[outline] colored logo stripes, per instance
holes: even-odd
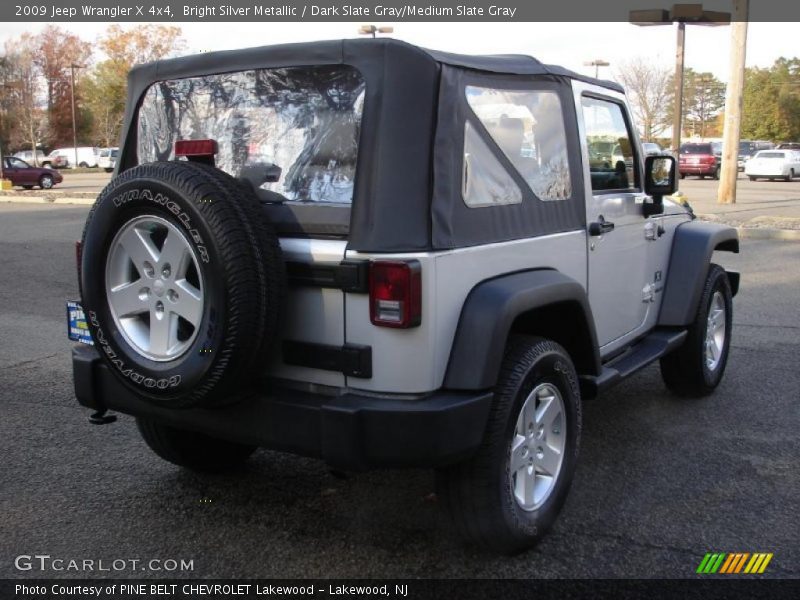
[[[701,574],[760,574],[765,572],[767,566],[773,557],[773,553],[707,553],[697,568],[696,573]]]

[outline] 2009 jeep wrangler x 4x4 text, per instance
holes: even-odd
[[[658,359],[666,386],[680,395],[699,396],[712,392],[723,376],[730,345],[732,305],[740,277],[710,262],[715,250],[739,252],[735,229],[699,222],[685,209],[663,198],[675,191],[675,159],[643,156],[621,88],[522,56],[462,56],[425,50],[393,40],[351,40],[277,46],[190,56],[137,67],[130,73],[127,115],[116,173],[91,210],[79,248],[80,301],[70,309],[71,333],[89,332],[73,350],[75,395],[99,423],[110,421],[108,409],[135,416],[144,439],[159,457],[195,469],[223,469],[245,459],[259,446],[319,457],[337,469],[409,466],[436,467],[438,493],[466,538],[506,553],[532,545],[550,527],[566,497],[578,457],[582,402]]]

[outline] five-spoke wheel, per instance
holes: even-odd
[[[173,224],[159,216],[145,215],[131,220],[121,228],[112,242],[106,265],[106,291],[108,303],[115,323],[133,349],[143,357],[156,361],[171,360],[181,355],[189,348],[197,334],[203,315],[203,283],[197,255],[184,234]]]

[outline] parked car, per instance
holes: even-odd
[[[20,186],[26,189],[31,189],[36,186],[46,189],[51,189],[54,185],[62,182],[63,178],[61,174],[54,170],[48,168],[38,167],[34,167],[19,158],[12,156],[4,157],[3,172],[4,177],[10,180],[14,186]]]
[[[99,150],[98,161],[98,166],[107,172],[111,172],[115,169],[119,148],[103,148]]]
[[[45,158],[45,154],[42,150],[38,150],[34,153],[31,149],[14,153],[13,156],[22,160],[33,166],[43,166],[43,162]]]
[[[719,179],[721,160],[721,144],[713,142],[703,142],[701,143],[685,143],[680,146],[679,159],[679,169],[680,177],[684,178],[688,175],[698,175],[701,179],[708,175],[715,179]]]
[[[650,142],[642,142],[642,148],[646,156],[656,156],[663,155],[664,151],[659,144]]]
[[[800,150],[800,142],[782,142],[776,146],[776,149],[783,150]]]
[[[95,147],[77,147],[77,163],[76,160],[76,150],[73,146],[68,148],[61,148],[54,150],[52,154],[56,153],[60,156],[66,157],[71,168],[77,167],[84,168],[93,168],[98,166],[99,148]]]
[[[426,50],[399,41],[380,39],[305,43],[202,54],[133,67],[118,169],[89,214],[77,255],[81,299],[68,304],[69,333],[78,343],[72,353],[75,395],[97,425],[114,421],[108,410],[135,416],[142,438],[159,457],[197,471],[233,469],[261,445],[322,459],[334,468],[435,467],[440,503],[468,540],[508,554],[529,548],[547,532],[565,501],[580,451],[582,403],[659,359],[664,383],[679,396],[710,395],[723,377],[730,347],[733,304],[740,277],[712,262],[714,251],[739,252],[736,228],[701,221],[668,198],[676,189],[676,158],[644,156],[621,85],[585,77],[523,56],[463,56]],[[627,415],[618,427],[628,436],[659,436],[659,432],[637,430],[636,416]],[[670,436],[662,436],[658,444],[683,452]],[[639,392],[647,399],[653,382],[642,379]],[[208,119],[213,110],[237,119]],[[608,467],[624,471],[625,455]]]
[[[788,182],[792,180],[795,176],[800,176],[800,150],[765,150],[759,152],[745,164],[745,173],[752,182],[759,178],[765,178],[770,180],[783,179]]]
[[[51,168],[58,169],[67,168],[69,165],[69,160],[65,153],[59,150],[52,150],[42,161],[42,166],[46,168]]]
[[[773,148],[775,146],[771,142],[765,141],[756,141],[742,140],[739,145],[738,158],[738,164],[737,162],[738,171],[743,171],[746,163],[755,153],[759,151]]]

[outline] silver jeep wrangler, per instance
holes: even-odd
[[[115,175],[90,212],[78,253],[81,298],[69,311],[71,334],[84,342],[73,349],[75,395],[97,424],[113,421],[108,409],[134,416],[145,441],[163,459],[194,469],[229,469],[261,446],[321,458],[337,470],[411,466],[437,468],[437,493],[466,538],[501,552],[517,552],[534,544],[554,521],[567,495],[579,451],[582,403],[658,359],[667,388],[683,396],[709,395],[722,379],[730,347],[732,303],[740,277],[710,262],[714,251],[739,251],[735,229],[696,221],[690,211],[665,199],[676,190],[676,164],[670,156],[644,157],[621,87],[520,56],[464,56],[426,50],[384,38],[296,44],[190,56],[137,67],[130,74],[127,114]]]

